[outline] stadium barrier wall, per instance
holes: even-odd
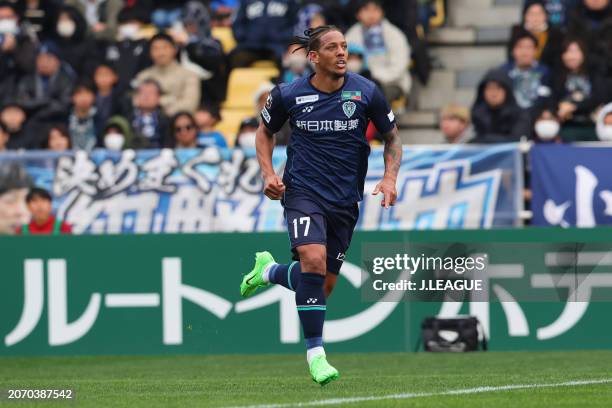
[[[242,274],[252,268],[254,251],[270,250],[280,262],[289,261],[288,240],[284,233],[232,234],[208,234],[117,235],[0,237],[2,263],[0,293],[0,355],[180,354],[199,353],[274,353],[303,352],[300,325],[295,309],[293,293],[281,287],[272,287],[248,299],[240,299],[239,286]],[[475,302],[455,305],[430,302],[364,302],[360,296],[362,247],[369,244],[426,243],[499,243],[501,249],[489,261],[501,268],[522,268],[527,279],[542,271],[529,265],[516,252],[504,250],[506,244],[521,244],[543,263],[549,252],[572,248],[596,248],[600,265],[594,273],[607,282],[612,274],[604,270],[612,268],[611,229],[543,229],[399,232],[357,232],[337,286],[329,301],[325,335],[328,350],[334,352],[411,351],[416,347],[420,333],[419,324],[424,317],[441,313],[469,313],[478,316],[489,334],[491,350],[529,350],[611,348],[612,328],[609,324],[610,303],[605,301],[581,302]],[[507,275],[505,279],[493,280],[512,294],[513,287]],[[612,291],[612,284],[601,288],[593,287],[591,292]]]
[[[14,177],[3,177],[3,174],[29,174],[35,184],[53,192],[56,214],[71,224],[75,234],[136,233],[258,232],[285,231],[283,213],[279,202],[266,199],[262,192],[263,185],[254,149],[210,149],[147,150],[115,152],[102,150],[62,153],[38,151],[0,154],[0,192],[7,189],[2,183],[14,184]],[[371,152],[365,186],[365,195],[360,207],[361,215],[357,230],[476,228],[508,227],[520,224],[523,181],[522,160],[517,143],[491,146],[404,146],[404,156],[397,182],[399,197],[393,211],[381,211],[380,198],[369,195],[384,174],[383,149],[377,148]],[[273,165],[280,174],[284,170],[287,152],[280,146],[274,150]]]

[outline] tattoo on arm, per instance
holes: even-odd
[[[385,143],[384,151],[385,171],[385,177],[391,177],[394,181],[397,177],[401,163],[402,153],[402,143],[395,125],[392,130],[382,135]]]

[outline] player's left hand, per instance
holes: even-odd
[[[396,201],[397,197],[397,193],[395,183],[392,179],[383,178],[383,180],[377,184],[371,195],[376,195],[380,192],[384,193],[383,194],[383,199],[381,202],[381,207],[388,208],[394,205]]]

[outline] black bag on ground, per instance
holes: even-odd
[[[472,316],[465,317],[445,318],[429,317],[424,319],[421,325],[423,346],[425,351],[440,352],[458,352],[477,351],[479,348],[479,335],[478,330],[479,322],[477,318]],[[482,341],[482,350],[487,350],[487,340],[483,332]]]

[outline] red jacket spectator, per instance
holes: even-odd
[[[71,234],[72,232],[71,226],[67,223],[59,219],[57,219],[53,216],[50,216],[47,221],[41,224],[37,223],[33,220],[28,224],[18,227],[16,232],[21,235],[40,234],[56,235],[61,234]]]

